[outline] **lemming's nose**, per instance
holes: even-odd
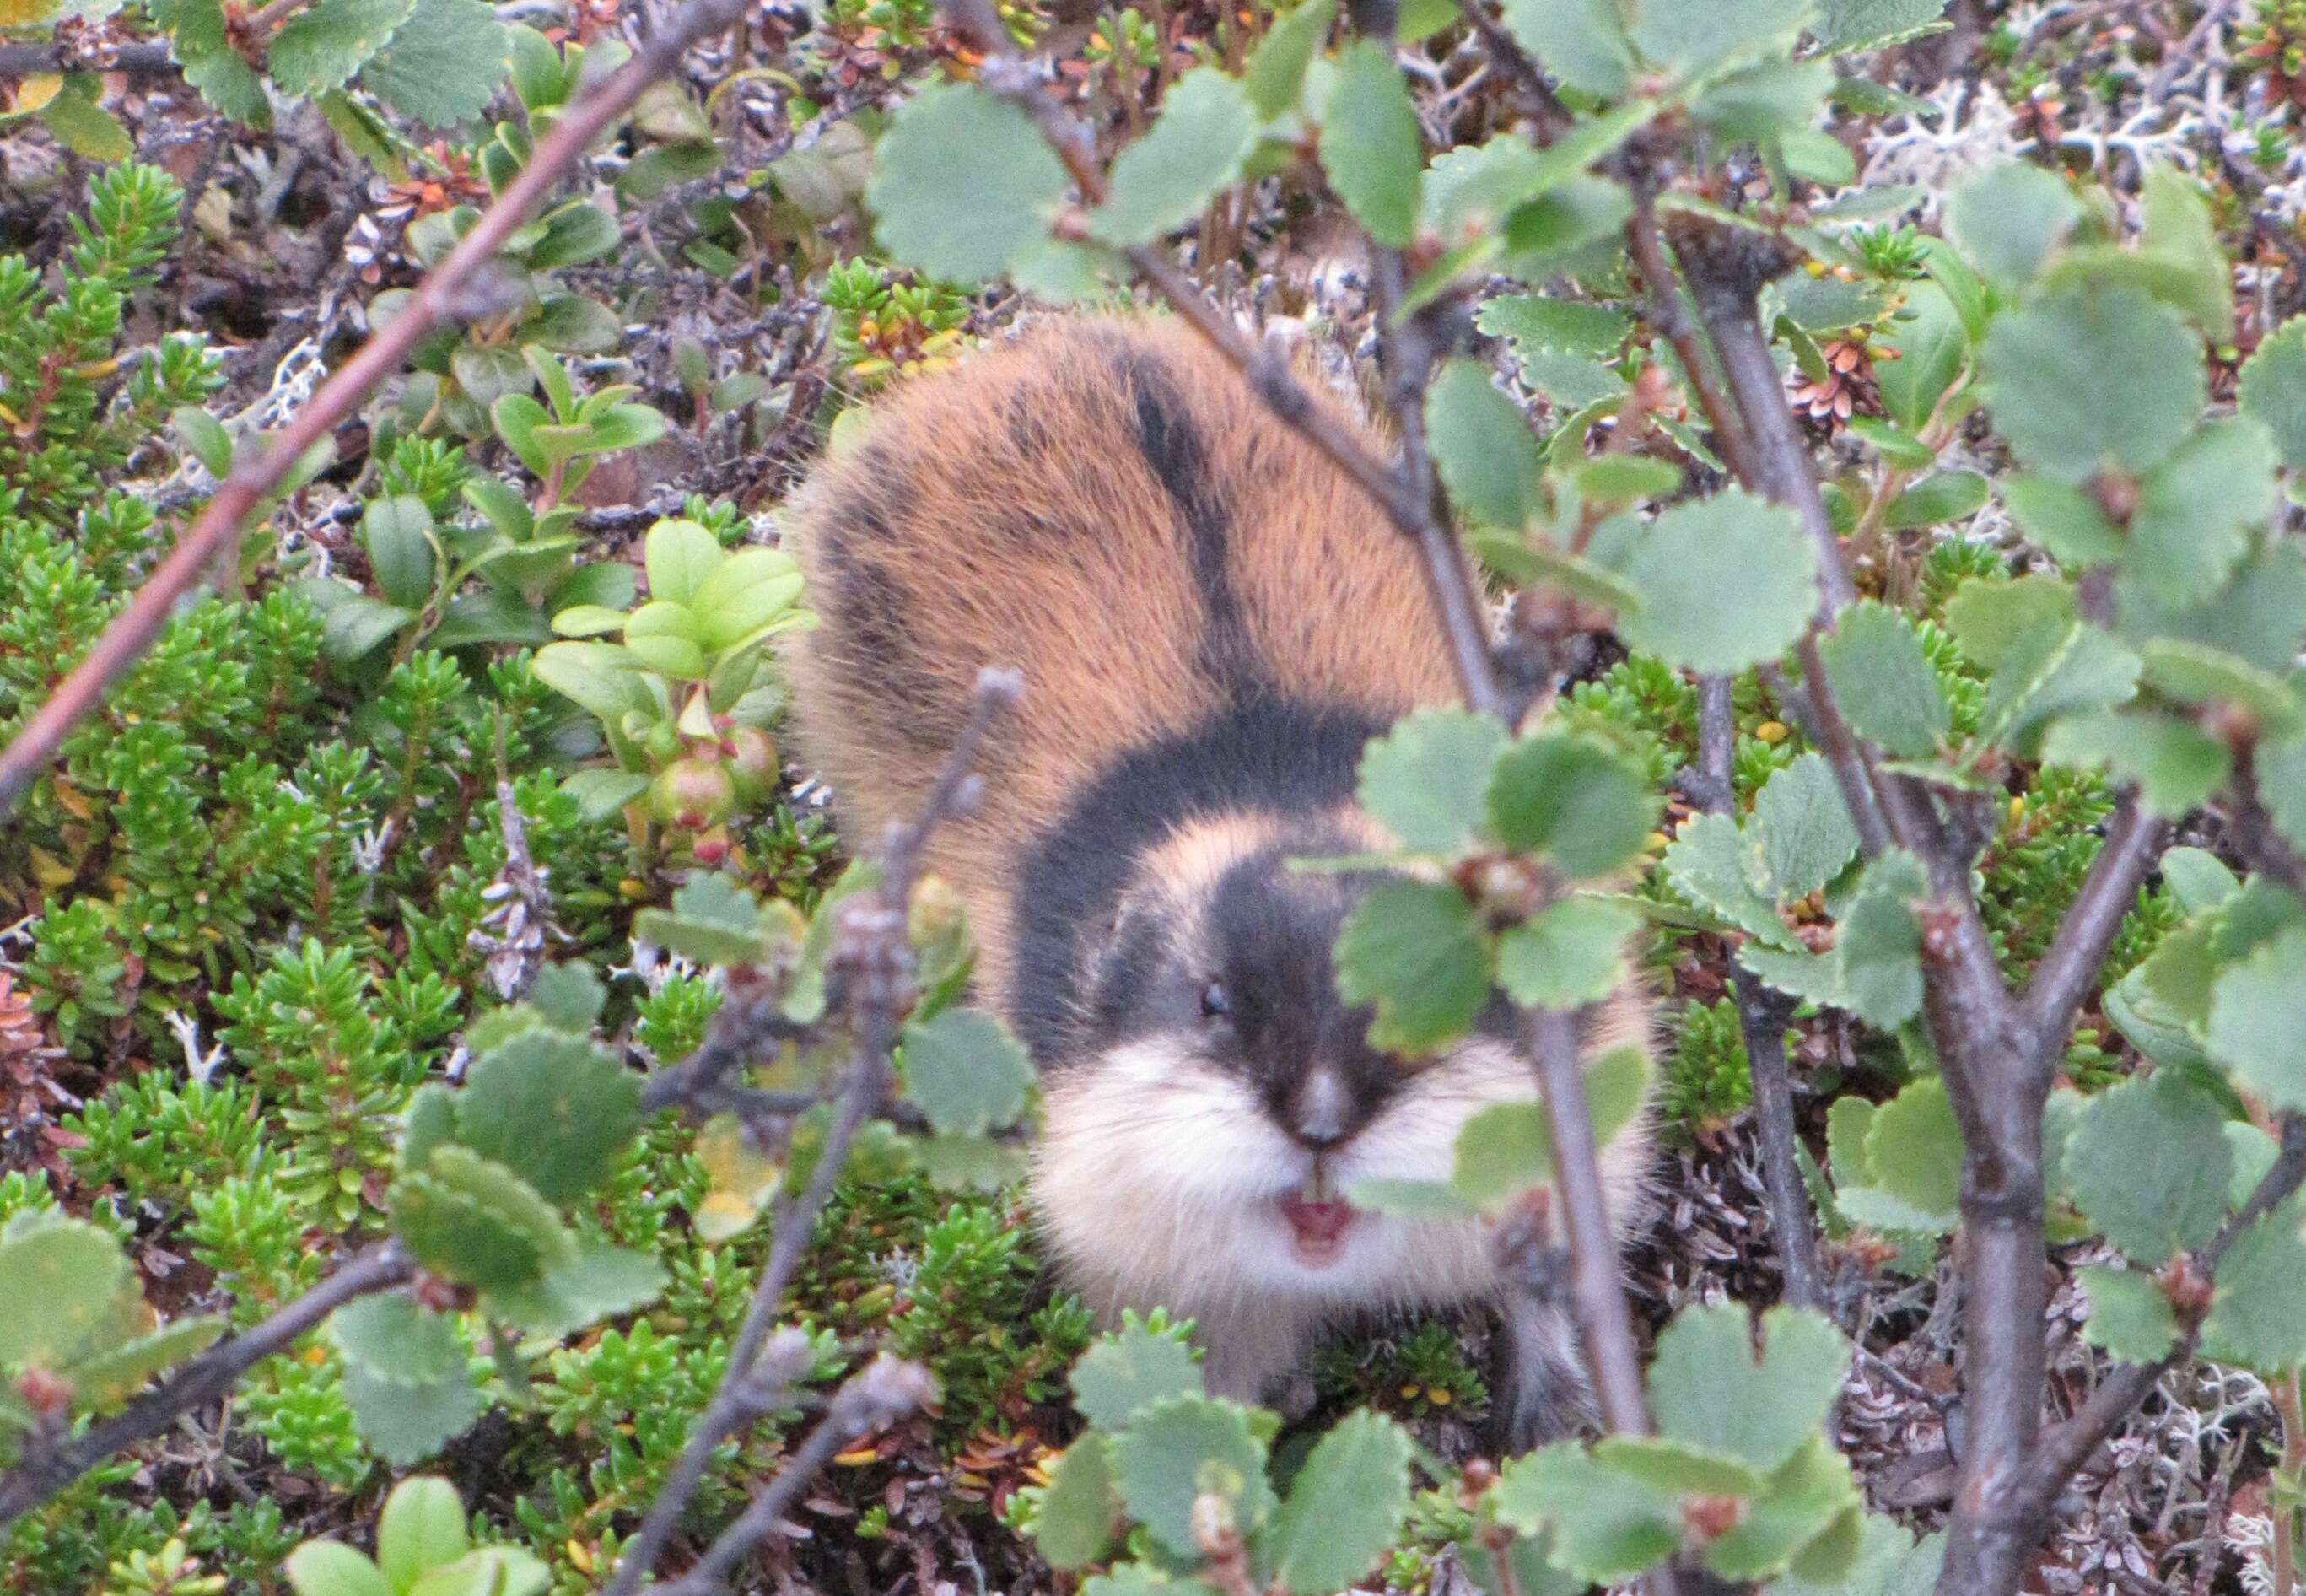
[[[1296,1139],[1315,1151],[1326,1151],[1345,1139],[1349,1128],[1351,1099],[1345,1083],[1331,1068],[1318,1067],[1310,1071],[1294,1097],[1291,1130]]]

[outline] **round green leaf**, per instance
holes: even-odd
[[[379,1566],[396,1591],[406,1591],[424,1572],[454,1562],[469,1549],[468,1520],[454,1487],[442,1478],[420,1476],[402,1481],[387,1498],[380,1516],[377,1534]]]
[[[1556,869],[1571,879],[1590,879],[1609,874],[1638,854],[1657,818],[1658,801],[1644,772],[1598,738],[1584,734],[1549,731],[1517,740],[1495,760],[1486,799],[1491,832],[1509,849],[1542,854]]]
[[[640,1078],[603,1049],[585,1038],[533,1029],[490,1049],[473,1062],[457,1104],[459,1143],[517,1173],[549,1202],[572,1201],[607,1178],[632,1139],[639,1120]]]
[[[2109,465],[2139,475],[2167,457],[2191,427],[2206,400],[2199,340],[2172,309],[2133,287],[2091,283],[2034,298],[1994,319],[1983,349],[1985,394],[1996,428],[2028,465],[2052,475],[2080,483]]]
[[[1779,656],[1798,638],[1816,606],[1815,554],[1791,510],[1731,489],[1703,500],[1667,508],[1636,540],[1618,568],[1642,596],[1640,608],[1619,618],[1618,631],[1628,644],[1689,670],[1715,674],[1740,670]]]
[[[1482,821],[1491,764],[1509,737],[1502,723],[1491,717],[1446,707],[1417,711],[1366,746],[1360,760],[1356,795],[1360,803],[1409,851],[1448,854],[1467,846]]]
[[[1259,1530],[1273,1508],[1273,1494],[1266,1478],[1265,1447],[1250,1430],[1246,1411],[1234,1404],[1195,1395],[1166,1398],[1141,1411],[1112,1443],[1115,1482],[1127,1511],[1171,1554],[1195,1562],[1200,1555],[1192,1527],[1194,1502],[1204,1494],[1217,1497],[1228,1506],[1234,1526],[1246,1535]]]
[[[1317,1443],[1298,1472],[1263,1549],[1281,1587],[1299,1596],[1324,1596],[1354,1584],[1383,1554],[1409,1510],[1410,1439],[1393,1420],[1364,1409],[1346,1415]]]
[[[947,1009],[924,1023],[910,1024],[904,1029],[902,1064],[905,1094],[939,1131],[975,1136],[1014,1122],[1024,1109],[1034,1078],[1030,1057],[998,1019],[980,1010]]]
[[[1434,460],[1453,500],[1470,520],[1490,525],[1517,527],[1525,524],[1539,507],[1542,465],[1536,440],[1517,405],[1495,386],[1487,365],[1465,356],[1446,361],[1425,395],[1425,416]]]
[[[1349,1003],[1376,1005],[1368,1039],[1379,1049],[1413,1054],[1427,1053],[1461,1034],[1480,1013],[1490,993],[1490,952],[1469,904],[1455,887],[1398,879],[1376,884],[1356,905],[1341,931],[1334,955],[1339,990]]]
[[[2283,464],[2293,471],[2306,469],[2306,316],[2293,316],[2262,341],[2240,371],[2238,396],[2242,412],[2265,425],[2273,436]]]
[[[877,236],[893,258],[943,277],[976,282],[999,274],[1046,235],[1050,217],[1068,192],[1063,168],[1026,113],[974,84],[952,82],[931,86],[901,110],[878,144],[867,197],[878,219]]]

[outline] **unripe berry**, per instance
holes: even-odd
[[[660,772],[651,789],[651,810],[660,821],[694,830],[713,824],[731,812],[736,800],[735,782],[717,760],[689,758],[677,761]]]
[[[730,729],[723,737],[723,747],[727,752],[723,764],[734,781],[737,800],[747,805],[761,802],[773,792],[780,771],[779,752],[775,740],[756,728],[740,726]]]

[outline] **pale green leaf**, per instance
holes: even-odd
[[[1647,0],[1632,12],[1629,38],[1643,57],[1658,64],[1701,73],[1720,67],[1727,57],[1766,45],[1774,34],[1790,42],[1789,35],[1806,20],[1813,0],[1747,0],[1735,6],[1723,6],[1712,0]]]
[[[2107,465],[2142,474],[2166,458],[2191,427],[2207,400],[2199,340],[2171,309],[2133,287],[2090,283],[2033,298],[1995,318],[1983,347],[1985,390],[1996,428],[2027,465],[2047,474],[2079,483]],[[2107,403],[2109,393],[2122,396],[2122,403]]]
[[[2237,1082],[2275,1109],[2306,1110],[2306,929],[2292,929],[2259,945],[2242,963],[2226,969],[2215,981],[2206,1041],[2211,1055],[2234,1072]]]
[[[1734,1525],[1706,1545],[1702,1558],[1708,1569],[1727,1581],[1748,1581],[1783,1573],[1815,1541],[1830,1535],[1837,1523],[1849,1522],[1854,1533],[1843,1549],[1854,1550],[1855,1515],[1862,1510],[1862,1500],[1847,1459],[1822,1435],[1814,1435]]]
[[[1303,1463],[1261,1549],[1281,1586],[1297,1596],[1325,1596],[1353,1584],[1375,1564],[1391,1542],[1409,1508],[1410,1438],[1393,1420],[1364,1409],[1350,1413],[1322,1437]]]
[[[1783,1467],[1820,1429],[1847,1372],[1850,1353],[1847,1341],[1822,1314],[1781,1306],[1762,1316],[1762,1350],[1758,1360],[1752,1351],[1749,1314],[1742,1305],[1724,1303],[1684,1309],[1659,1336],[1647,1379],[1653,1410],[1665,1437],[1740,1460],[1765,1474]]]
[[[2078,1271],[2078,1277],[2088,1298],[2090,1312],[2082,1332],[2085,1341],[2130,1362],[2152,1363],[2166,1354],[2174,1344],[2180,1329],[2172,1305],[2151,1275],[2105,1266],[2089,1266]]]
[[[1050,1567],[1074,1570],[1100,1560],[1110,1543],[1121,1505],[1113,1482],[1109,1438],[1093,1430],[1074,1441],[1049,1469],[1050,1481],[1035,1512],[1031,1526],[1035,1545]]]
[[[2122,576],[2169,604],[2207,598],[2220,588],[2248,550],[2248,530],[2269,516],[2275,502],[2274,455],[2270,437],[2261,426],[2246,417],[2206,423],[2142,482],[2131,524]]]
[[[1960,373],[1969,351],[1969,335],[1955,303],[1937,283],[1925,280],[1907,285],[1905,318],[1892,322],[1889,340],[1900,353],[1899,359],[1877,363],[1875,369],[1883,407],[1892,421],[1912,433],[1920,431]]]
[[[387,44],[415,9],[415,0],[315,0],[315,4],[291,16],[272,37],[265,54],[266,69],[279,85],[292,94],[311,98],[341,86]]]
[[[1555,1564],[1582,1582],[1608,1584],[1635,1576],[1676,1551],[1682,1542],[1682,1523],[1678,1495],[1601,1464],[1574,1442],[1559,1442],[1505,1464],[1491,1499],[1498,1520],[1527,1535],[1553,1531]]]
[[[1734,821],[1725,815],[1697,815],[1683,822],[1664,856],[1663,866],[1669,883],[1688,900],[1709,910],[1733,926],[1765,942],[1784,946],[1795,946],[1791,934],[1769,899],[1754,885],[1754,873],[1747,867],[1745,845]]]
[[[1476,313],[1476,326],[1484,333],[1507,339],[1520,360],[1535,351],[1554,350],[1597,359],[1614,358],[1631,329],[1630,319],[1622,312],[1596,304],[1534,294],[1499,295],[1484,301]]]
[[[2306,469],[2306,316],[2293,316],[2262,341],[2239,371],[2238,397],[2242,413],[2263,423],[2273,436],[2283,465],[2293,471]]]
[[[1126,1426],[1140,1411],[1165,1398],[1201,1395],[1204,1386],[1194,1352],[1181,1332],[1151,1327],[1132,1310],[1123,1312],[1121,1327],[1093,1343],[1076,1363],[1070,1378],[1075,1405],[1084,1419],[1102,1431],[1115,1431]]]
[[[2131,708],[2066,717],[2049,729],[2041,748],[2045,762],[2112,772],[2118,781],[2136,784],[2144,807],[2157,817],[2175,818],[2198,807],[2224,784],[2232,770],[2232,755],[2226,746],[2187,719],[2160,712]]]
[[[30,1365],[56,1370],[73,1359],[109,1324],[115,1298],[129,1276],[129,1264],[115,1239],[84,1221],[57,1217],[16,1232],[0,1248],[0,1300],[13,1305],[0,1319],[0,1370]]]
[[[381,1382],[414,1386],[440,1383],[464,1371],[468,1358],[452,1318],[428,1310],[404,1292],[363,1297],[337,1310],[329,1319],[329,1329],[347,1362],[361,1367]]]
[[[1614,0],[1504,0],[1501,13],[1506,25],[1518,42],[1565,83],[1604,100],[1618,98],[1628,89],[1636,62],[1620,9]]]
[[[2085,490],[2053,476],[2020,473],[2003,478],[2000,486],[2005,506],[2022,531],[2067,567],[2079,567],[2110,563],[2122,559],[2126,547],[2123,534],[2092,495]]]
[[[1405,81],[1387,48],[1374,39],[1358,39],[1337,56],[1335,80],[1323,116],[1319,146],[1321,164],[1338,196],[1376,243],[1403,249],[1413,241],[1420,209],[1422,137]]]
[[[1486,798],[1490,830],[1508,849],[1542,854],[1561,875],[1576,881],[1603,876],[1636,857],[1655,823],[1660,804],[1644,772],[1595,735],[1548,730],[1516,740],[1495,759]]]
[[[1910,1082],[1889,1103],[1879,1106],[1865,1131],[1862,1146],[1868,1182],[1941,1226],[1958,1216],[1962,1151],[1960,1136],[1943,1081],[1936,1076],[1926,1076]]]
[[[1859,734],[1890,753],[1909,758],[1929,758],[1951,728],[1951,711],[1935,673],[1925,655],[1916,625],[1903,612],[1869,599],[1840,611],[1834,633],[1819,644],[1828,680],[1846,718]]]
[[[2236,1364],[2271,1378],[2306,1361],[2306,1244],[2300,1236],[2298,1204],[2292,1202],[2279,1207],[2237,1236],[2218,1265],[2210,1309],[2203,1325],[2201,1355],[2216,1362]]]
[[[1976,472],[1958,470],[1934,473],[1900,491],[1885,508],[1882,525],[1891,531],[1913,530],[1965,519],[1985,505],[1989,496],[1986,478]]]
[[[389,1493],[378,1519],[378,1566],[395,1590],[406,1592],[428,1570],[455,1562],[471,1550],[467,1517],[454,1486],[440,1477],[418,1476],[404,1480]]]
[[[903,1033],[902,1071],[906,1098],[919,1107],[938,1131],[976,1135],[1012,1123],[1024,1109],[1035,1077],[1029,1056],[997,1018],[979,1009],[946,1009],[924,1023],[908,1023]]]
[[[1620,569],[1642,596],[1641,608],[1619,618],[1619,632],[1629,646],[1660,655],[1670,662],[1701,673],[1736,671],[1776,658],[1798,639],[1816,605],[1815,554],[1790,510],[1733,489],[1664,510],[1634,543]]]
[[[457,1141],[519,1174],[551,1203],[571,1201],[606,1180],[628,1148],[639,1122],[640,1078],[605,1049],[585,1038],[544,1031],[529,1031],[489,1050],[473,1061],[457,1103]]]
[[[1213,195],[1239,178],[1243,163],[1256,136],[1256,118],[1240,84],[1217,68],[1204,67],[1187,72],[1170,87],[1152,130],[1123,150],[1112,166],[1107,197],[1087,219],[1091,236],[1121,248],[1148,243],[1199,214]]]
[[[38,119],[58,142],[85,159],[107,162],[128,159],[136,153],[136,142],[119,117],[98,103],[92,94],[69,85],[39,108]]]
[[[1821,55],[1842,55],[1886,47],[1937,30],[1948,0],[1826,0],[1810,28]]]
[[[1533,1006],[1572,1008],[1601,1000],[1624,979],[1626,941],[1641,924],[1638,913],[1620,905],[1592,898],[1574,897],[1558,901],[1501,935],[1499,944],[1499,982],[1516,1003]]]
[[[1480,1013],[1490,992],[1490,952],[1464,894],[1452,886],[1393,880],[1375,886],[1357,903],[1338,935],[1334,956],[1339,990],[1349,1003],[1374,1004],[1376,1012],[1369,1031],[1371,1045],[1383,1050],[1414,1054],[1429,1052],[1460,1035]]]
[[[359,83],[414,121],[441,128],[455,125],[478,115],[509,74],[510,34],[484,0],[416,0],[413,10],[362,72]]]
[[[1250,55],[1242,81],[1251,105],[1260,117],[1268,121],[1296,107],[1310,64],[1319,53],[1334,16],[1336,0],[1307,0],[1274,22]]]
[[[307,1541],[288,1554],[282,1566],[295,1596],[398,1596],[374,1563],[354,1549],[334,1540]]]
[[[1454,502],[1473,522],[1499,526],[1520,526],[1528,521],[1540,505],[1542,464],[1537,441],[1516,405],[1497,388],[1483,363],[1456,356],[1444,363],[1425,395],[1425,415],[1435,462]]]
[[[2161,1070],[2148,1077],[2129,1079],[2097,1095],[2082,1109],[2065,1154],[2066,1180],[2082,1213],[2130,1260],[2143,1267],[2157,1266],[2179,1249],[2199,1246],[2209,1239],[2225,1211],[2233,1154],[2221,1129],[2225,1115],[2212,1099],[2175,1071]]]
[[[1068,190],[1063,168],[1026,113],[974,84],[953,82],[930,86],[899,111],[875,149],[875,169],[866,192],[877,219],[877,237],[893,259],[944,277],[976,282],[998,275],[1046,235],[1050,218]]]
[[[1782,903],[1803,898],[1831,882],[1856,855],[1859,841],[1833,772],[1821,755],[1811,753],[1800,755],[1772,774],[1758,791],[1744,832],[1751,875],[1756,887]]]
[[[1197,1395],[1165,1397],[1139,1411],[1111,1445],[1115,1483],[1128,1513],[1168,1552],[1191,1562],[1200,1555],[1192,1525],[1196,1498],[1213,1495],[1228,1508],[1233,1523],[1245,1535],[1258,1532],[1272,1510],[1275,1498],[1266,1478],[1266,1447],[1251,1430],[1246,1409]]]
[[[663,1265],[651,1253],[598,1242],[579,1242],[575,1257],[532,1280],[491,1289],[483,1302],[490,1315],[515,1323],[530,1334],[558,1337],[574,1334],[603,1319],[644,1307],[662,1294],[670,1280]]]
[[[1491,766],[1509,738],[1505,727],[1493,718],[1450,707],[1416,711],[1365,747],[1359,764],[1356,798],[1407,850],[1449,854],[1467,845],[1482,822]]]
[[[363,1444],[394,1467],[407,1467],[438,1453],[448,1442],[468,1429],[482,1411],[483,1401],[468,1373],[461,1368],[438,1382],[413,1386],[380,1378],[363,1365],[347,1365],[341,1389]]]
[[[1545,1109],[1533,1100],[1490,1104],[1473,1114],[1460,1129],[1454,1151],[1449,1189],[1460,1201],[1482,1210],[1495,1211],[1526,1191],[1553,1179],[1554,1170]]]
[[[2031,277],[2081,217],[2081,206],[2063,177],[2050,170],[2012,159],[2002,159],[1975,173],[1953,186],[1946,203],[1947,235],[1988,278],[2007,288]]]

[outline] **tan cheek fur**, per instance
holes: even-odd
[[[1498,1285],[1487,1222],[1360,1216],[1337,1260],[1315,1271],[1294,1260],[1275,1201],[1310,1174],[1310,1156],[1275,1126],[1245,1086],[1165,1040],[1124,1046],[1063,1074],[1051,1086],[1030,1190],[1038,1219],[1065,1279],[1107,1323],[1123,1308],[1165,1307],[1199,1321],[1213,1387],[1253,1398],[1297,1360],[1321,1323],[1340,1312],[1444,1307],[1494,1293]],[[1342,1185],[1366,1179],[1442,1180],[1449,1175],[1457,1135],[1473,1114],[1499,1102],[1536,1100],[1531,1069],[1517,1052],[1488,1041],[1471,1041],[1419,1071],[1374,1122],[1332,1157],[1332,1174]],[[1601,1152],[1606,1195],[1621,1232],[1633,1219],[1650,1152],[1646,1122],[1625,1128]],[[1640,1004],[1616,1004],[1591,1039],[1597,1048],[1641,1038],[1647,1021]]]

